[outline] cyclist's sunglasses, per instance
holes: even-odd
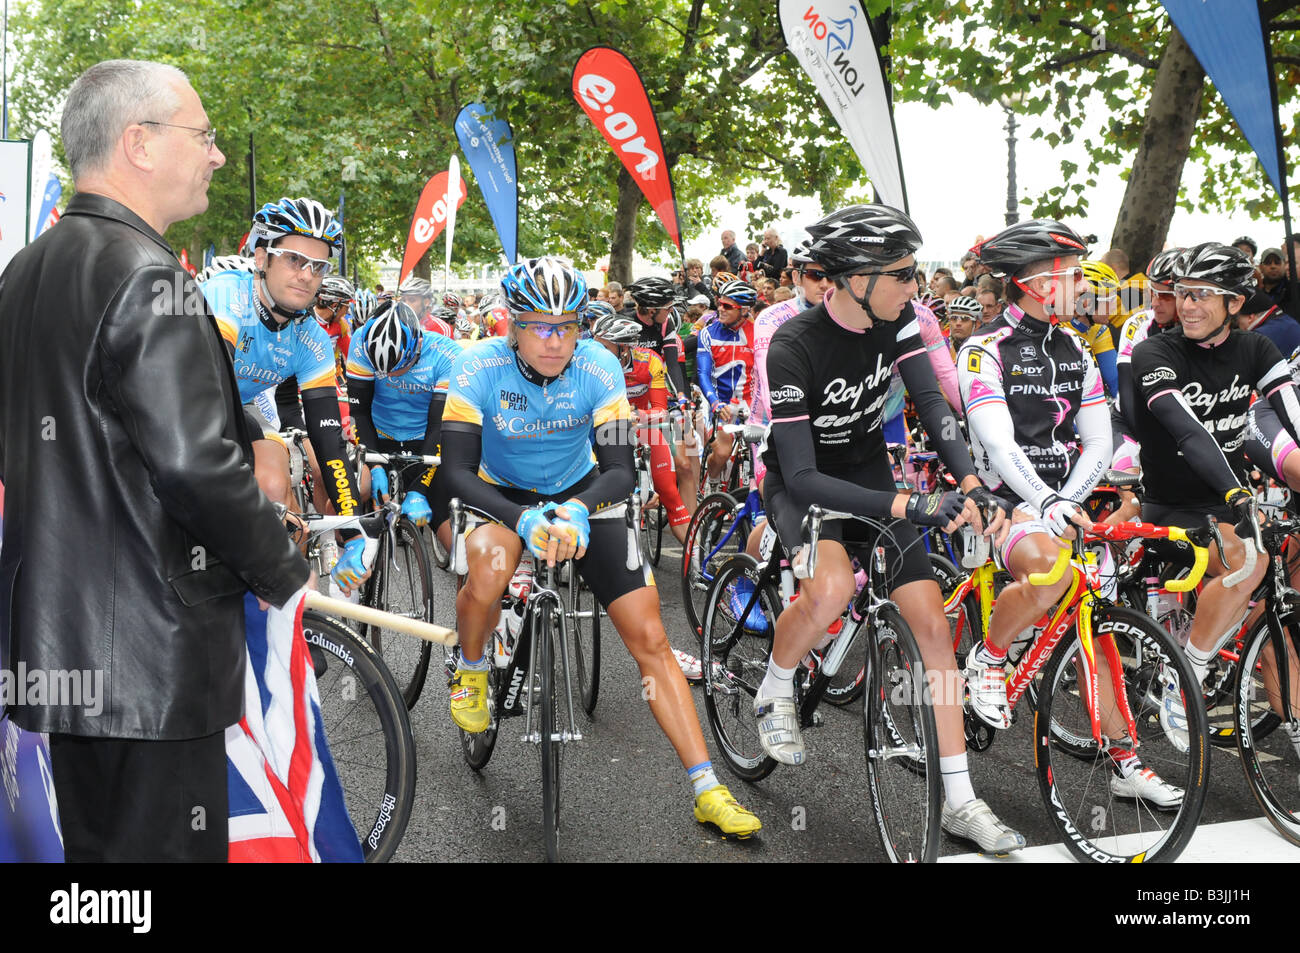
[[[806,267],[801,270],[802,278],[816,282],[831,280],[830,276],[822,270],[810,267]]]
[[[558,323],[553,323],[539,320],[529,321],[523,321],[516,319],[514,323],[516,328],[530,334],[540,340],[547,340],[554,334],[561,340],[565,340],[572,335],[576,335],[580,332],[582,325],[580,321],[569,321]]]
[[[876,271],[862,271],[854,273],[861,275],[870,275],[887,276],[895,278],[899,283],[906,283],[914,280],[919,269],[919,265],[915,264],[898,269],[886,271],[882,270]]]
[[[1174,286],[1174,296],[1178,299],[1190,298],[1198,302],[1205,302],[1213,296],[1236,297],[1237,292],[1211,287],[1195,287],[1177,282]]]

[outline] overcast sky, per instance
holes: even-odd
[[[1005,224],[1007,154],[1004,111],[998,106],[982,106],[969,96],[954,94],[954,105],[931,109],[920,103],[902,103],[895,110],[911,213],[926,240],[919,257],[925,262],[954,261],[980,237],[992,235]],[[1252,219],[1248,214],[1192,213],[1177,208],[1169,232],[1170,245],[1185,245],[1211,240],[1230,242],[1244,234],[1253,237],[1261,248],[1281,244],[1283,234],[1280,213],[1276,222]],[[1059,162],[1062,157],[1077,162],[1085,179],[1087,155],[1081,140],[1052,149],[1045,141],[1029,139],[1036,116],[1018,122],[1017,181],[1020,198],[1041,193],[1060,180]],[[1118,167],[1101,170],[1086,220],[1067,222],[1083,234],[1094,233],[1100,238],[1100,251],[1107,249],[1125,187]],[[745,217],[725,214],[736,203],[726,199],[715,204],[723,224],[686,240],[686,255],[707,260],[720,250],[719,233],[724,226],[736,229],[743,247]],[[793,219],[776,225],[785,246],[790,249],[804,235],[802,226],[818,219],[823,212],[812,199],[785,197],[784,205],[795,212]],[[1199,187],[1200,172],[1191,162],[1184,169],[1184,183],[1194,195]]]

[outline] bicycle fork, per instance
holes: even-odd
[[[544,639],[552,640],[551,651],[555,652],[554,631],[539,632],[534,627],[537,619],[536,606],[543,599],[548,600],[552,607],[552,619],[559,619],[559,648],[561,667],[564,674],[564,696],[567,710],[568,730],[558,726],[550,741],[559,742],[580,741],[583,737],[576,727],[571,679],[568,661],[568,624],[557,595],[551,590],[539,590],[535,587],[528,626],[533,629],[529,647],[528,682],[528,699],[524,734],[521,740],[527,743],[538,744],[542,741],[541,732],[540,705],[550,704],[550,699],[541,697],[535,675],[540,672],[539,647]]]

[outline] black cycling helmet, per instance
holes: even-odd
[[[1086,258],[1088,250],[1086,243],[1076,232],[1059,222],[1046,219],[1036,219],[1013,224],[996,235],[971,248],[981,263],[988,265],[994,273],[1013,278],[1026,267],[1044,260],[1070,256]]]
[[[1175,280],[1198,280],[1207,282],[1234,293],[1249,296],[1255,287],[1254,267],[1247,255],[1235,247],[1212,242],[1207,242],[1185,249],[1173,266]]]
[[[914,253],[922,242],[917,225],[904,213],[888,205],[852,205],[832,213],[807,228],[809,239],[803,250],[808,260],[820,264],[830,277],[838,278],[891,263]]]
[[[648,277],[637,280],[626,286],[625,293],[631,295],[638,306],[648,309],[656,310],[670,306],[676,295],[676,288],[669,279],[658,277]]]
[[[1159,253],[1153,257],[1147,267],[1146,274],[1149,280],[1169,284],[1173,284],[1176,262],[1183,252],[1182,248],[1173,248]]]

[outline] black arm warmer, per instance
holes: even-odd
[[[599,473],[591,485],[575,496],[593,513],[610,505],[622,502],[626,499],[636,482],[631,421],[613,420],[595,430],[595,451]]]
[[[379,438],[371,416],[371,412],[375,390],[374,380],[348,379],[348,393],[352,419],[356,427],[359,442],[369,450],[377,450]]]
[[[689,394],[684,375],[683,365],[678,359],[678,344],[665,341],[663,345],[663,355],[666,373],[672,388],[676,394]]]
[[[975,472],[969,449],[961,434],[961,429],[953,412],[939,388],[933,367],[927,354],[922,350],[899,362],[899,371],[907,391],[911,396],[919,418],[939,457],[958,483]]]
[[[1197,460],[1197,475],[1222,496],[1240,485],[1240,481],[1215,439],[1172,393],[1164,393],[1152,400],[1148,406],[1158,421],[1176,441],[1181,452],[1188,461]]]
[[[340,418],[337,393],[333,386],[310,389],[302,394],[308,434],[317,457],[326,491],[338,515],[352,515],[357,509],[360,499],[356,480],[351,471],[345,451],[345,443]]]

